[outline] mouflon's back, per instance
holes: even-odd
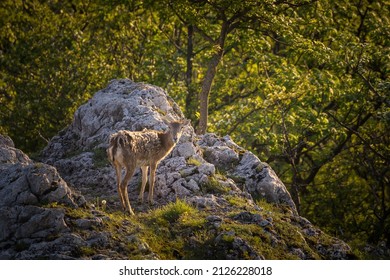
[[[110,137],[108,152],[109,158],[111,162],[118,161],[121,165],[125,165],[125,159],[135,161],[136,166],[143,166],[148,165],[152,162],[159,162],[171,151],[174,145],[171,142],[167,133],[160,132],[152,130],[140,131],[133,131],[121,130]]]

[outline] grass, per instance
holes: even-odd
[[[267,259],[298,259],[300,256],[295,255],[293,249],[298,248],[310,259],[319,259],[324,258],[316,250],[316,245],[321,244],[325,247],[330,246],[335,243],[335,239],[323,233],[317,236],[309,236],[305,235],[295,216],[283,206],[268,203],[263,200],[256,201],[257,207],[249,203],[246,198],[231,194],[218,194],[226,201],[226,205],[220,207],[200,210],[180,199],[166,205],[144,212],[140,212],[131,217],[119,211],[108,209],[104,212],[81,208],[72,209],[53,202],[45,207],[60,208],[65,208],[66,221],[72,232],[86,239],[100,231],[109,233],[110,243],[101,248],[94,247],[90,248],[82,247],[74,252],[76,258],[90,258],[96,254],[108,254],[112,258],[143,259],[155,256],[161,259],[223,259],[233,245],[235,238],[240,238],[255,251]],[[270,220],[271,224],[267,226],[262,226],[254,222],[243,222],[235,218],[238,213],[247,211],[253,214],[260,214],[262,218]],[[96,214],[103,219],[103,225],[93,229],[81,229],[76,227],[72,220],[96,218]],[[206,218],[211,215],[218,216],[223,220],[219,226],[209,223]],[[222,234],[221,243],[216,244],[216,237]],[[248,258],[252,257],[244,253],[241,258]],[[23,244],[19,244],[20,250],[24,249]],[[211,187],[218,188],[217,183]]]
[[[203,216],[204,214],[183,200],[177,200],[176,202],[168,204],[160,208],[155,209],[146,213],[140,213],[138,219],[143,221],[143,231],[140,235],[142,239],[146,241],[156,254],[157,254],[163,259],[174,259],[191,258],[191,250],[189,250],[189,241],[194,235],[202,236],[201,232],[206,222],[205,218]]]
[[[187,164],[190,165],[199,166],[203,163],[201,161],[191,156],[191,158],[190,156],[187,160]]]
[[[178,200],[174,203],[172,203],[165,206],[161,208],[155,210],[150,214],[153,218],[154,219],[163,224],[167,222],[170,223],[177,223],[180,218],[182,219],[189,216],[193,216],[197,214],[198,214],[198,210],[194,208],[182,200]]]
[[[66,208],[66,216],[72,219],[89,219],[94,218],[94,216],[89,210],[82,208],[68,208],[70,207]]]
[[[84,258],[86,258],[95,255],[97,252],[95,248],[93,248],[86,246],[81,246],[72,252],[75,257]]]
[[[214,174],[216,175],[210,176],[209,175],[208,179],[207,183],[201,185],[201,189],[203,193],[216,194],[226,194],[231,190],[227,187],[222,185],[217,178],[218,174]]]
[[[269,228],[264,228],[257,224],[245,224],[234,220],[233,218],[237,213],[237,207],[232,207],[229,211],[223,210],[223,213],[200,211],[187,204],[185,201],[179,200],[176,202],[140,215],[138,220],[143,222],[143,231],[140,235],[162,259],[176,259],[180,258],[191,259],[205,259],[216,258],[223,259],[225,252],[219,248],[215,248],[215,238],[222,232],[232,232],[232,235],[222,235],[222,243],[227,245],[233,242],[236,236],[246,241],[254,250],[262,255],[267,259],[298,259],[298,257],[290,252],[288,248],[301,248],[311,258],[319,259],[321,257],[316,255],[306,242],[302,235],[297,227],[282,220],[284,216],[283,211],[276,206],[268,206],[267,214],[263,217],[272,217],[273,221],[273,226]],[[209,227],[205,218],[211,214],[219,214],[225,217],[220,228],[216,230]],[[242,198],[231,196],[227,196],[227,200],[233,205],[242,208],[249,208],[246,200]],[[276,238],[280,242],[275,242]],[[253,213],[257,211],[252,209]]]
[[[232,205],[237,207],[238,209],[242,208],[246,208],[248,206],[248,202],[247,199],[239,196],[233,195],[228,195],[225,197],[228,202]]]

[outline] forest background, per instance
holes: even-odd
[[[18,147],[31,155],[38,154],[50,138],[71,122],[75,110],[112,79],[126,77],[138,82],[144,82],[160,86],[172,96],[200,133],[211,132],[232,137],[234,141],[256,154],[261,160],[269,163],[288,188],[301,214],[329,233],[346,241],[364,258],[375,257],[373,252],[390,249],[390,80],[390,1],[368,0],[163,0],[159,1],[117,0],[1,0],[0,5],[0,133],[9,135]]]

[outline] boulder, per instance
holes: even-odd
[[[218,254],[222,254],[226,259],[231,260],[249,259],[256,260],[264,260],[263,256],[258,254],[246,241],[236,235],[234,231],[222,231],[215,239],[215,246],[218,247]]]
[[[21,151],[18,149],[16,149],[14,144],[11,138],[7,136],[0,135],[0,165],[11,164],[19,163],[23,165],[27,165],[31,163],[32,162],[27,155],[26,155]]]
[[[229,136],[219,137],[214,134],[210,133],[202,136],[202,138],[198,141],[198,145],[204,150],[204,158],[210,163],[216,166],[217,168],[226,172],[236,180],[243,183],[242,188],[249,192],[252,196],[264,198],[269,202],[274,203],[282,203],[288,205],[296,213],[296,207],[286,187],[267,163],[262,162],[252,153],[238,146]]]
[[[74,208],[86,203],[84,198],[73,191],[61,177],[54,167],[46,164],[33,162],[28,156],[18,149],[15,148],[12,140],[8,137],[0,135],[0,252],[0,259],[18,258],[18,248],[26,249],[35,244],[39,244],[49,236],[56,236],[70,231],[65,221],[65,211],[60,208],[53,208],[47,206],[61,204]],[[43,252],[36,251],[33,255],[36,259],[38,254]],[[26,256],[20,258],[31,258]]]
[[[27,165],[23,165],[19,163],[0,168],[0,207],[8,207],[28,205],[41,205],[53,203],[57,203],[64,204],[69,206],[76,207],[80,204],[83,204],[83,198],[77,195],[69,188],[67,184],[60,176],[56,169],[49,165],[41,163],[34,163]]]

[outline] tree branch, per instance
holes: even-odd
[[[344,124],[337,119],[334,115],[329,112],[326,112],[326,114],[330,116],[334,121],[347,130],[352,134],[356,135],[371,151],[379,157],[388,162],[390,161],[390,159],[386,157],[371,147],[370,143],[367,142],[360,134],[355,128],[352,128]],[[369,115],[371,115],[370,113]]]
[[[194,23],[191,23],[183,18],[180,13],[179,14],[170,2],[169,5],[170,8],[178,18],[185,26],[192,25],[195,31],[201,35],[205,40],[213,44],[215,44],[216,40],[206,34],[207,33],[200,28]]]
[[[236,122],[233,126],[227,133],[229,135],[233,133],[238,126],[239,125],[243,122],[251,115],[256,112],[262,110],[260,109],[264,109],[260,107],[261,108],[255,108],[251,110],[251,111],[247,113]]]

